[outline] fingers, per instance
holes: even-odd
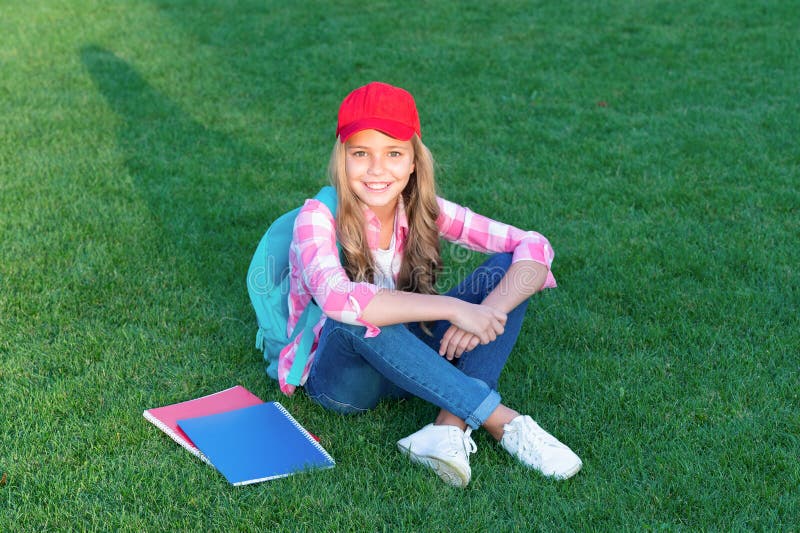
[[[451,360],[455,357],[459,357],[463,352],[462,342],[463,342],[466,335],[464,331],[459,329],[455,334],[451,337],[449,345],[446,352],[446,359]]]
[[[439,355],[443,356],[446,354],[450,344],[450,340],[458,329],[456,326],[451,325],[447,330],[441,339],[440,344]]]
[[[466,352],[467,351],[471,351],[477,347],[479,345],[480,341],[478,337],[474,335],[471,336]]]
[[[457,358],[461,356],[464,352],[468,351],[473,338],[475,339],[477,344],[478,339],[474,335],[469,333],[462,330],[462,334],[455,345],[455,349],[453,353],[453,357]]]
[[[460,350],[456,355],[456,357],[460,357],[463,353],[468,352],[474,349],[480,342],[479,338],[472,334],[466,334],[463,338],[459,345]]]
[[[503,334],[506,317],[505,314],[497,312],[500,316],[494,316],[491,320],[487,328],[479,336],[481,344],[487,344],[495,340],[498,336]]]
[[[503,334],[507,318],[507,315],[504,313],[495,309],[492,309],[494,312],[493,330],[495,337]]]
[[[506,314],[491,307],[478,304],[467,304],[465,311],[453,324],[455,329],[450,328],[443,337],[442,342],[446,349],[439,352],[444,355],[452,342],[454,346],[463,339],[461,333],[454,341],[453,336],[457,335],[457,329],[476,336],[481,344],[487,344],[493,341],[504,332],[504,328],[507,318]],[[466,340],[462,346],[465,350],[470,341]]]
[[[459,328],[451,325],[450,327],[443,337],[439,351],[440,355],[445,356],[448,360],[452,360],[455,357],[460,357],[467,345],[468,345],[470,334]]]
[[[506,323],[507,319],[507,314],[500,311],[492,308],[493,314],[494,314],[494,318],[500,323],[501,327],[504,327]],[[501,332],[497,334],[501,334],[503,332]]]
[[[475,335],[465,331],[452,324],[443,337],[440,345],[439,354],[446,357],[449,360],[460,357],[464,352],[471,351],[480,343],[480,339]]]

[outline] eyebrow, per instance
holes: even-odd
[[[379,149],[390,149],[401,150],[408,149],[407,147],[398,145],[389,145],[391,146],[379,147]],[[347,149],[372,149],[372,147],[360,145],[352,145],[347,147],[349,148]]]

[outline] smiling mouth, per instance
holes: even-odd
[[[365,182],[364,184],[366,188],[372,191],[376,191],[379,192],[385,190],[389,188],[391,184],[387,182],[379,183],[367,183]]]

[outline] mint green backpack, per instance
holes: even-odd
[[[298,386],[314,340],[313,327],[318,323],[322,312],[318,305],[312,300],[301,315],[291,337],[286,334],[289,315],[288,298],[290,288],[289,275],[289,253],[295,219],[300,211],[299,207],[282,215],[273,222],[260,240],[248,270],[246,282],[249,295],[256,314],[258,329],[256,336],[256,348],[262,351],[267,364],[267,374],[275,380],[278,376],[278,357],[282,349],[300,334],[301,338],[296,355],[286,381],[292,385]],[[337,202],[336,191],[332,186],[326,186],[321,189],[314,198],[325,204],[329,208],[335,219]]]

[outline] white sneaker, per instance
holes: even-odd
[[[504,434],[500,442],[501,446],[528,467],[538,470],[544,475],[558,479],[567,479],[576,474],[583,467],[580,459],[574,452],[543,429],[528,415],[520,415],[504,426]]]
[[[469,455],[477,450],[477,446],[470,436],[472,429],[468,427],[465,432],[456,426],[429,424],[418,431],[398,441],[397,444],[400,451],[409,456],[412,462],[424,465],[432,469],[442,480],[451,485],[465,488],[471,479],[471,469],[469,465]]]

